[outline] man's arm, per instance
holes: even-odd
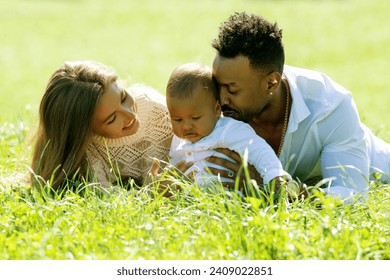
[[[358,115],[356,107],[351,97],[346,99],[338,106],[339,107],[317,125],[320,138],[323,143],[323,149],[321,155],[321,165],[323,178],[329,178],[334,177],[329,187],[323,190],[331,196],[337,196],[343,199],[350,199],[352,195],[360,193],[364,195],[368,187],[369,169],[369,159],[366,146],[365,133],[361,125]]]

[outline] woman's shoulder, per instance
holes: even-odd
[[[152,122],[154,123],[169,122],[169,115],[168,110],[166,105],[165,96],[160,93],[154,89],[150,87],[142,85],[135,85],[129,90],[134,97],[136,101],[138,110],[138,114],[141,120],[142,120],[146,123]]]
[[[133,85],[129,90],[134,97],[136,101],[138,111],[138,115],[140,119],[144,124],[145,132],[152,130],[156,130],[157,127],[162,127],[160,128],[168,133],[171,133],[171,125],[168,110],[166,105],[165,96],[160,93],[151,87],[143,85]]]
[[[130,92],[134,97],[137,100],[141,101],[145,101],[156,104],[163,105],[165,108],[166,106],[165,96],[160,93],[152,87],[141,84],[136,84],[128,88]]]

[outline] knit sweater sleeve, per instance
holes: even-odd
[[[100,183],[102,187],[107,187],[111,186],[114,179],[114,177],[108,164],[108,160],[105,160],[108,158],[108,154],[106,155],[102,154],[102,147],[95,143],[88,146],[87,155],[90,165],[91,181],[96,183]]]

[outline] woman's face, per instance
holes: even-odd
[[[136,105],[132,96],[123,88],[118,86],[117,82],[113,82],[103,94],[98,102],[92,124],[93,132],[101,136],[109,138],[118,138],[135,134],[138,130],[140,125],[138,117],[136,113]]]

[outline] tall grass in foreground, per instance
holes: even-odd
[[[368,202],[347,205],[318,193],[313,201],[295,201],[288,203],[282,198],[274,204],[266,199],[252,197],[244,200],[233,192],[218,190],[206,192],[187,182],[181,182],[184,191],[177,193],[172,200],[156,193],[139,193],[134,190],[127,191],[121,188],[100,192],[87,187],[82,195],[69,191],[57,197],[45,195],[18,180],[13,175],[14,181],[0,182],[0,259],[179,259],[390,259],[390,185],[371,182]],[[10,152],[10,158],[21,158],[20,163],[27,163],[23,149],[24,130],[6,123],[1,129],[8,132],[8,139],[2,139],[0,148],[3,153]]]
[[[258,198],[241,199],[233,193],[221,191],[210,193],[203,192],[197,187],[184,183],[185,194],[177,193],[173,200],[157,195],[139,194],[134,191],[116,190],[107,194],[88,192],[81,196],[73,192],[66,193],[62,198],[44,198],[37,191],[22,187],[2,189],[0,193],[0,231],[0,259],[390,259],[390,237],[389,226],[390,204],[389,186],[372,184],[369,198],[366,204],[344,205],[333,199],[319,195],[315,204],[305,201],[298,201],[288,204],[281,199],[277,205],[265,207],[262,199]],[[322,204],[321,210],[314,206],[317,202]]]

